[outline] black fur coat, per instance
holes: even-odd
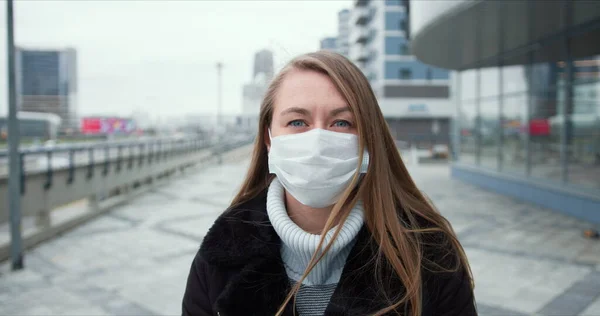
[[[266,210],[266,191],[263,194],[239,207],[227,211],[220,216],[208,232],[191,266],[182,305],[182,315],[187,316],[259,316],[274,315],[284,300],[291,286],[281,259],[280,250],[281,241],[269,221]],[[403,293],[404,287],[398,278],[384,264],[379,272],[380,280],[376,279],[374,259],[378,251],[371,239],[368,231],[364,226],[358,236],[357,241],[349,256],[338,285],[325,312],[326,316],[342,315],[363,316],[390,305],[388,298],[394,299]],[[464,270],[453,273],[437,273],[423,272],[423,316],[436,315],[462,315],[469,316],[476,315],[474,296]],[[285,315],[293,315],[292,304],[288,304]],[[401,310],[393,314],[404,315]],[[376,284],[385,286],[382,291]],[[433,254],[434,261],[437,254]]]

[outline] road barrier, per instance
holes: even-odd
[[[110,209],[116,205],[126,202],[136,195],[164,182],[176,174],[185,172],[189,167],[216,163],[220,154],[225,161],[247,157],[254,137],[248,137],[237,141],[219,144],[197,139],[166,140],[141,142],[94,145],[83,147],[62,148],[44,151],[49,160],[58,153],[65,151],[70,158],[69,166],[54,168],[50,162],[46,170],[23,172],[21,190],[21,212],[23,217],[35,216],[35,232],[24,237],[25,247],[30,247],[59,233],[74,227]],[[68,220],[52,224],[51,210],[84,199],[88,200],[89,209]],[[9,217],[7,198],[8,191],[7,178],[0,178],[0,224],[7,222]],[[108,152],[116,148],[117,154],[102,160],[95,160],[94,153],[100,147]],[[91,152],[88,163],[76,163],[73,157],[79,151]],[[0,261],[9,258],[9,245],[0,243]],[[22,151],[21,158],[40,152]]]

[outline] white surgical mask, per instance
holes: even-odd
[[[334,132],[321,129],[313,129],[306,132],[272,137],[268,160],[269,172],[275,174],[286,190],[290,194],[302,204],[317,208],[327,207],[334,204],[350,183],[359,165],[359,150],[358,137],[353,134]],[[360,173],[365,173],[368,166],[368,155],[365,151],[360,169]]]

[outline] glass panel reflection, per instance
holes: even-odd
[[[503,139],[502,152],[502,170],[507,172],[516,173],[522,176],[525,175],[525,170],[527,155],[526,149],[527,121],[528,94],[524,92],[522,93],[514,93],[511,95],[505,95],[503,101],[502,126]]]
[[[544,89],[544,90],[533,92],[531,96],[532,100],[532,110],[527,132],[529,133],[530,141],[531,169],[531,176],[536,178],[553,180],[552,181],[558,183],[561,181],[560,141],[560,135],[562,127],[562,110],[565,106],[565,101],[564,94],[554,89]]]
[[[564,87],[566,72],[566,66],[564,61],[547,62],[550,47],[558,45],[560,41],[556,41],[542,47],[534,53],[534,63],[528,73],[531,102],[530,116],[527,130],[529,134],[530,144],[531,176],[538,179],[549,180],[555,183],[561,183],[562,179],[561,152],[562,111],[565,107]]]
[[[481,87],[480,96],[482,97],[497,96],[499,93],[499,88],[500,72],[498,67],[491,67],[485,68],[480,69],[480,75]]]
[[[461,82],[460,89],[460,98],[463,100],[474,100],[477,96],[477,70],[475,69],[473,70],[468,70],[460,72],[460,78]]]
[[[571,117],[572,123],[572,127],[569,154],[568,178],[570,183],[594,189],[600,189],[600,55],[587,59],[574,61],[573,112]]]
[[[479,134],[481,138],[481,149],[480,153],[481,155],[480,162],[482,166],[492,169],[498,169],[498,154],[499,138],[498,136],[500,132],[499,124],[499,103],[496,97],[491,98],[485,98],[480,100],[480,119]]]
[[[527,76],[527,66],[523,65],[516,65],[512,66],[506,66],[502,68],[502,74],[503,94],[507,95],[508,94],[523,92],[528,90]]]
[[[458,121],[460,128],[460,151],[459,160],[464,163],[472,164],[476,164],[476,136],[477,132],[476,127],[476,102],[463,101],[461,105]]]

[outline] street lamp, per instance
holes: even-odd
[[[23,268],[23,251],[22,246],[20,202],[21,202],[21,175],[19,145],[20,141],[18,116],[17,115],[16,92],[15,55],[13,9],[13,0],[6,0],[7,39],[8,83],[8,103],[9,107],[8,124],[9,162],[9,173],[8,182],[9,186],[8,195],[8,203],[10,218],[11,240],[11,249],[10,247],[12,266],[12,270],[19,270]]]
[[[216,66],[217,68],[217,99],[218,97],[217,104],[217,129],[216,127],[217,135],[218,164],[222,164],[222,152],[221,148],[222,144],[221,145],[222,136],[221,138],[222,132],[222,124],[223,126],[222,119],[222,71],[223,65],[221,62],[217,62]]]

